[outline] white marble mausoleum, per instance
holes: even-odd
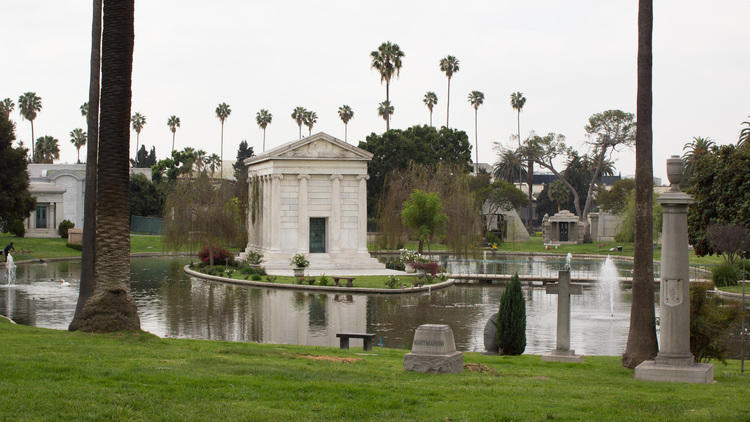
[[[264,265],[268,270],[290,269],[289,260],[295,253],[304,253],[311,263],[310,270],[353,270],[384,269],[384,265],[369,255],[367,248],[367,163],[372,159],[372,154],[322,132],[291,142],[245,160],[249,178],[248,244],[245,252],[254,251],[264,254]]]

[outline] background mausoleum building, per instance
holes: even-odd
[[[306,138],[288,143],[246,160],[249,181],[248,242],[246,252],[255,251],[264,254],[264,266],[268,269],[290,269],[289,259],[296,253],[306,254],[313,270],[354,270],[383,269],[384,265],[369,255],[367,248],[367,164],[373,154],[324,133],[318,133]]]

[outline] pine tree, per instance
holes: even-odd
[[[506,355],[520,355],[524,352],[526,344],[526,314],[525,303],[518,274],[514,274],[502,295],[498,317],[497,330],[499,353]]]

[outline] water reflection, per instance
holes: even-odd
[[[410,348],[415,327],[425,323],[445,323],[452,327],[458,350],[483,351],[483,332],[485,323],[498,307],[503,288],[492,286],[458,286],[422,294],[392,296],[319,293],[254,288],[204,281],[186,276],[181,269],[187,260],[183,258],[139,258],[132,261],[132,292],[137,303],[143,329],[160,336],[330,346],[339,345],[335,334],[341,332],[373,332],[386,347]],[[80,262],[61,262],[57,263],[23,265],[18,267],[16,286],[2,286],[0,293],[0,312],[23,324],[65,330],[72,317],[77,298]],[[626,291],[615,305],[614,317],[610,318],[609,304],[597,289],[584,289],[583,295],[572,296],[571,347],[585,355],[618,355],[624,350],[629,322],[630,295]],[[554,347],[557,297],[546,293],[544,287],[526,288],[527,310],[527,353],[545,353]],[[60,279],[70,282],[70,286],[62,286]]]

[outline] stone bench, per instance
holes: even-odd
[[[337,333],[336,337],[340,339],[340,349],[349,349],[349,338],[359,338],[363,339],[363,347],[366,352],[372,350],[372,341],[376,335],[368,333]]]
[[[333,278],[335,286],[339,286],[340,284],[340,280],[346,280],[347,282],[346,287],[353,287],[353,282],[355,278],[356,277],[335,277],[335,276],[331,278]]]

